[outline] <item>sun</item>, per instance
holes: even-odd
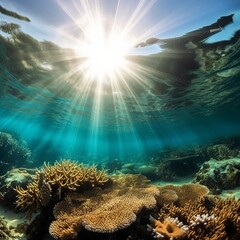
[[[131,42],[120,32],[114,29],[110,29],[110,31],[106,31],[102,22],[99,20],[91,24],[84,33],[84,37],[81,44],[81,52],[84,57],[85,61],[80,67],[84,72],[87,77],[99,81],[107,81],[114,77],[122,71],[127,68],[127,57],[129,50],[132,46]]]

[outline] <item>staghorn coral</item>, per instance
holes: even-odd
[[[44,180],[43,175],[42,173],[38,172],[37,173],[35,178],[33,181],[27,185],[27,189],[23,189],[22,187],[18,186],[16,186],[15,190],[17,193],[17,197],[16,204],[19,209],[23,211],[27,211],[28,218],[32,216],[31,215],[34,211],[35,210],[42,205],[43,206],[47,206],[50,200],[51,196],[51,187],[49,183]]]
[[[56,162],[52,167],[48,164],[44,164],[43,172],[45,180],[53,186],[57,186],[57,193],[60,199],[62,190],[72,191],[76,191],[81,185],[89,183],[90,187],[101,186],[105,184],[109,180],[104,170],[97,170],[96,166],[86,167],[82,164],[78,164],[77,162],[72,162],[69,160],[64,160],[61,162]]]
[[[231,240],[240,238],[240,200],[232,199],[222,199],[215,197],[205,197],[200,200],[186,203],[184,206],[178,207],[173,204],[164,205],[161,209],[159,216],[159,221],[163,221],[169,217],[174,218],[178,218],[184,225],[188,226],[187,235],[186,239],[197,240]]]
[[[204,196],[206,196],[209,192],[208,188],[203,185],[199,184],[187,184],[182,186],[166,185],[158,188],[160,189],[160,193],[158,199],[158,204],[161,206],[165,205],[163,204],[175,203],[180,206],[184,205],[186,203],[190,200],[194,200],[194,201],[203,197]]]
[[[156,207],[156,198],[159,193],[158,187],[149,185],[145,177],[138,175],[127,175],[112,176],[113,184],[108,188],[104,189],[98,188],[79,194],[76,193],[70,194],[62,201],[57,204],[54,208],[54,215],[56,219],[50,226],[49,231],[52,236],[56,239],[70,239],[77,234],[77,229],[71,228],[71,232],[69,234],[69,227],[71,220],[75,219],[74,225],[81,226],[92,232],[107,233],[111,233],[129,226],[136,221],[138,215],[143,209],[148,210],[152,209]],[[70,222],[66,223],[68,220],[68,216]],[[61,232],[57,231],[62,228]]]
[[[63,192],[67,193],[68,192],[75,191],[79,188],[84,184],[90,189],[95,186],[102,186],[109,180],[104,170],[99,171],[95,166],[90,167],[86,167],[81,164],[76,163],[69,160],[64,160],[61,162],[56,162],[52,167],[48,164],[44,164],[42,172],[37,172],[35,178],[32,182],[28,184],[26,189],[17,186],[15,189],[17,193],[17,199],[16,203],[19,208],[24,211],[27,211],[28,215],[31,216],[32,212],[41,206],[47,206],[51,199],[57,195],[60,200]]]

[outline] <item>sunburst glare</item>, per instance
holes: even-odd
[[[127,61],[126,57],[129,50],[132,46],[131,42],[125,38],[120,33],[113,30],[108,34],[104,28],[104,23],[99,19],[90,24],[87,28],[87,30],[84,34],[83,42],[80,43],[78,53],[85,58],[84,64],[80,65],[80,69],[84,71],[86,77],[91,78],[98,81],[106,81],[116,76],[120,72],[127,68]]]
[[[155,77],[151,67],[143,65],[138,62],[136,54],[136,45],[152,36],[156,35],[159,31],[161,24],[146,26],[145,18],[156,1],[152,0],[151,1],[141,0],[137,2],[133,1],[127,5],[128,9],[126,11],[126,3],[119,0],[111,4],[107,8],[112,8],[112,13],[110,16],[106,11],[106,7],[98,1],[88,1],[81,0],[77,1],[73,1],[75,7],[70,9],[68,3],[58,2],[62,8],[72,20],[74,32],[69,31],[70,27],[66,27],[62,34],[67,37],[72,44],[76,54],[76,60],[77,64],[73,66],[66,80],[77,90],[74,103],[83,106],[89,97],[92,99],[91,122],[91,141],[90,148],[94,151],[98,148],[99,138],[101,134],[101,127],[111,119],[115,119],[116,123],[116,131],[121,132],[121,128],[129,129],[133,134],[137,143],[138,138],[131,120],[131,111],[128,106],[127,102],[132,101],[136,107],[135,111],[142,113],[141,119],[149,125],[142,108],[139,97],[136,92],[140,89],[146,92],[149,92],[148,76]],[[137,147],[141,148],[140,143]]]

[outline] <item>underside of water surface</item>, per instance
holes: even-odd
[[[207,144],[217,138],[240,134],[239,107],[240,103],[239,92],[240,63],[239,38],[239,12],[230,3],[227,11],[219,10],[219,14],[214,13],[214,19],[209,12],[208,21],[199,13],[193,20],[192,28],[190,19],[181,19],[180,23],[175,19],[167,16],[153,20],[150,15],[156,15],[156,11],[147,4],[138,5],[132,13],[127,12],[129,18],[123,19],[124,7],[129,7],[129,11],[134,9],[133,2],[119,7],[100,5],[94,9],[92,5],[79,2],[79,10],[70,4],[59,4],[55,21],[46,13],[49,24],[44,19],[43,9],[35,17],[32,12],[28,16],[5,8],[1,6],[0,39],[0,80],[1,84],[0,97],[1,104],[0,115],[1,130],[24,140],[35,154],[45,159],[54,158],[94,159],[111,158],[126,158],[143,155],[169,147],[184,147],[194,144]],[[120,64],[107,51],[96,54],[104,41],[110,44],[114,34],[129,41],[124,53],[124,63]],[[120,41],[111,45],[110,52],[120,51],[122,46]],[[95,35],[89,37],[89,32],[92,28]],[[94,54],[84,51],[90,47]],[[116,18],[113,24],[110,20],[112,15]],[[103,17],[109,12],[109,20]],[[30,8],[36,11],[34,4]],[[196,18],[202,20],[196,24]],[[96,20],[90,19],[95,14]],[[23,13],[30,11],[22,9]],[[83,11],[83,16],[77,16]]]

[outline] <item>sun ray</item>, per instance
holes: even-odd
[[[138,121],[145,121],[152,134],[154,134],[143,107],[142,97],[137,95],[137,89],[142,89],[142,91],[151,93],[149,87],[149,79],[154,78],[154,75],[159,75],[159,72],[154,73],[153,69],[138,63],[137,58],[131,55],[136,44],[144,40],[160,29],[160,24],[152,26],[139,32],[139,25],[144,18],[155,4],[156,0],[140,0],[135,6],[129,17],[121,20],[124,2],[117,0],[112,21],[104,18],[104,11],[99,1],[88,1],[80,0],[72,2],[75,8],[74,15],[66,2],[58,2],[61,7],[72,20],[79,31],[76,38],[70,35],[67,36],[73,43],[74,48],[76,52],[76,59],[79,63],[70,73],[66,73],[63,77],[67,81],[75,88],[77,94],[71,104],[70,111],[74,111],[76,105],[81,106],[81,115],[72,120],[70,115],[65,117],[66,121],[70,120],[75,121],[80,128],[83,121],[85,109],[89,104],[89,99],[92,99],[91,109],[89,115],[90,119],[89,124],[90,135],[89,146],[89,152],[96,153],[99,148],[99,137],[101,136],[103,124],[107,124],[111,119],[112,116],[115,120],[115,134],[117,134],[119,139],[127,137],[127,126],[140,151],[142,143],[139,140],[138,132],[134,124],[132,118],[134,113],[142,114]],[[114,107],[113,111],[109,114],[105,114],[110,106]],[[130,102],[134,104],[135,108],[128,107]],[[76,17],[76,12],[78,12],[80,17]],[[72,76],[79,75],[79,79]],[[108,101],[113,102],[108,105]],[[62,32],[63,37],[65,32]]]

